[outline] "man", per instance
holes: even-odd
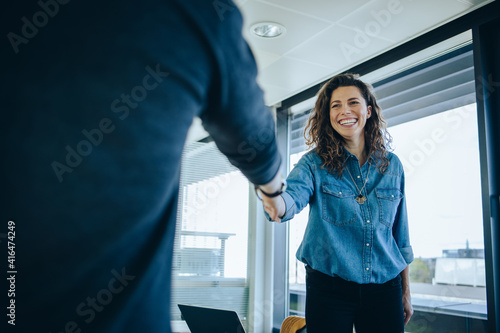
[[[280,160],[275,141],[273,119],[263,103],[262,93],[255,81],[256,65],[248,46],[241,36],[242,18],[235,5],[227,1],[185,0],[167,1],[94,1],[43,0],[11,4],[2,14],[1,23],[4,35],[2,51],[2,155],[4,170],[1,232],[15,231],[15,237],[1,239],[2,253],[7,253],[7,244],[16,246],[14,260],[1,259],[10,278],[2,290],[15,289],[8,297],[4,321],[15,332],[170,332],[170,273],[177,204],[181,153],[193,117],[199,116],[222,152],[254,183],[270,193],[278,190]]]

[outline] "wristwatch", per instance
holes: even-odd
[[[255,190],[258,197],[261,198],[261,197],[259,194],[259,192],[263,194],[268,197],[272,197],[270,198],[276,197],[280,195],[284,192],[285,192],[287,186],[286,181],[287,180],[282,180],[282,184],[280,189],[277,191],[273,193],[268,193],[264,191],[257,185],[255,185]]]

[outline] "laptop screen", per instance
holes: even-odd
[[[182,304],[177,304],[191,332],[192,333],[246,333],[235,311],[188,305]]]

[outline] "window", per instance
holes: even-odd
[[[452,330],[459,332],[487,332],[487,312],[482,207],[480,177],[478,130],[475,97],[472,45],[467,43],[461,47],[374,84],[375,91],[389,125],[389,130],[394,140],[395,153],[399,156],[405,169],[407,206],[410,222],[410,235],[416,260],[410,265],[410,280],[415,316],[407,327],[407,331],[434,332]]]
[[[217,149],[214,143],[193,142],[185,147],[182,163],[180,193],[173,266],[172,299],[171,309],[174,331],[186,332],[187,328],[181,320],[180,312],[177,307],[178,303],[206,306],[236,310],[245,325],[245,319],[248,315],[247,251],[248,237],[248,181]]]
[[[467,326],[475,332],[486,332],[486,289],[479,160],[478,139],[475,104],[469,105],[391,127],[390,131],[394,139],[395,152],[400,158],[405,168],[406,180],[406,194],[410,224],[410,235],[416,260],[410,265],[410,276],[413,307],[416,311],[415,317],[407,327],[407,331],[440,332],[452,328],[458,332],[467,332]]]
[[[302,240],[307,225],[309,210],[309,206],[306,206],[303,211],[296,215],[291,223],[289,231],[289,246],[290,250],[289,261],[289,282],[290,296],[289,315],[295,315],[304,316],[305,312],[305,269],[304,264],[296,259],[295,254]],[[292,169],[295,165],[306,152],[301,152],[290,155],[290,163]]]
[[[487,332],[486,290],[482,208],[480,180],[478,133],[471,38],[471,32],[466,32],[369,74],[361,79],[372,83],[393,137],[393,145],[405,168],[407,201],[410,225],[410,234],[416,260],[410,265],[412,299],[416,312],[406,331],[411,332],[441,332],[445,330],[453,330],[457,332]],[[305,315],[305,275],[303,264],[295,260],[295,254],[304,233],[308,213],[307,208],[290,222],[289,233],[289,277],[290,315]],[[289,118],[290,158],[291,169],[306,150],[303,134],[306,122],[315,99],[313,98],[293,107]]]

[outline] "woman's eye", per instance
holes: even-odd
[[[359,104],[359,102],[357,101],[351,101],[350,105],[351,103],[351,105],[354,104]]]
[[[332,105],[332,109],[333,108],[339,107],[339,104],[336,104]]]

